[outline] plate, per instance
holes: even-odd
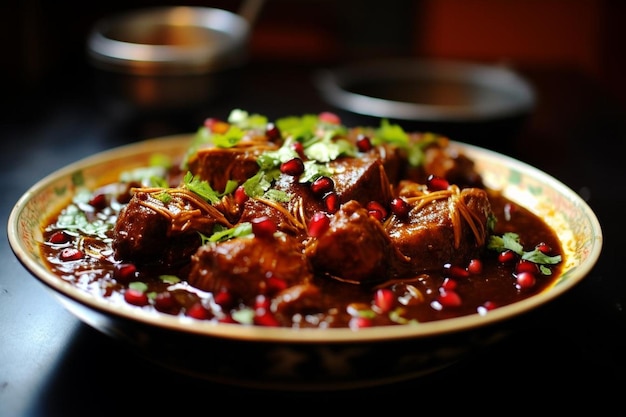
[[[501,190],[507,197],[545,219],[556,231],[562,242],[566,262],[561,275],[552,287],[527,299],[493,310],[484,316],[478,314],[412,326],[389,326],[358,329],[306,329],[274,328],[203,322],[119,305],[81,290],[51,273],[46,266],[39,249],[42,239],[42,224],[71,200],[78,181],[91,188],[117,180],[121,172],[147,165],[154,152],[175,156],[184,154],[194,134],[184,134],[139,142],[109,150],[70,164],[38,181],[17,201],[8,219],[8,240],[17,258],[32,275],[50,290],[66,308],[81,320],[105,334],[123,342],[142,356],[162,366],[190,375],[224,383],[255,387],[308,390],[367,386],[401,380],[427,374],[452,364],[473,352],[502,338],[510,331],[505,324],[557,298],[583,280],[596,263],[602,248],[602,230],[594,213],[578,195],[558,180],[531,166],[506,156],[469,144],[451,142],[474,160],[488,187]]]

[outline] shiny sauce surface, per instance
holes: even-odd
[[[50,270],[62,279],[91,294],[111,300],[116,303],[133,305],[137,309],[152,310],[175,316],[189,316],[201,320],[303,328],[320,327],[363,327],[420,323],[473,314],[489,314],[490,310],[519,301],[545,290],[553,284],[563,262],[551,266],[551,275],[533,273],[534,281],[531,285],[521,285],[517,278],[519,260],[504,261],[499,252],[486,250],[479,260],[481,266],[478,272],[467,265],[459,265],[451,268],[444,266],[438,271],[420,274],[410,278],[375,286],[343,282],[316,275],[314,282],[322,294],[308,314],[297,312],[292,315],[282,314],[278,321],[269,324],[241,319],[252,307],[241,304],[225,308],[216,302],[217,295],[195,289],[185,282],[188,265],[167,269],[155,266],[138,267],[131,280],[115,278],[121,261],[114,258],[110,239],[84,235],[72,230],[61,230],[57,227],[47,227],[44,231],[44,241],[41,250]],[[497,219],[494,235],[514,231],[527,251],[541,244],[553,254],[562,254],[561,246],[557,235],[542,219],[495,192],[490,192],[490,202]],[[120,208],[109,204],[87,213],[89,219],[104,218],[113,223]],[[381,308],[376,300],[382,287],[394,296],[389,309]],[[142,282],[141,296],[131,298],[129,288]],[[51,218],[47,225],[54,225],[62,213]],[[455,293],[458,299],[448,300],[445,293]],[[94,197],[103,190],[94,191]]]

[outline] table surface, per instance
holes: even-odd
[[[573,71],[560,69],[520,69],[538,93],[536,107],[520,131],[508,137],[490,138],[486,145],[535,166],[552,175],[580,194],[597,214],[604,231],[604,247],[598,263],[584,281],[528,319],[528,323],[501,342],[438,373],[389,385],[334,392],[277,392],[219,385],[171,373],[138,358],[110,339],[72,316],[16,259],[6,239],[0,240],[0,377],[0,416],[37,416],[116,415],[122,412],[141,412],[144,416],[171,409],[178,414],[203,409],[209,415],[217,405],[295,413],[303,407],[311,412],[329,410],[341,400],[350,407],[378,403],[383,409],[415,413],[426,406],[440,410],[500,412],[497,397],[512,403],[517,411],[547,409],[580,411],[588,407],[624,415],[626,406],[620,395],[626,385],[626,312],[626,287],[618,241],[624,234],[624,222],[619,220],[626,211],[625,163],[626,111],[602,84]],[[333,109],[323,101],[311,80],[314,68],[262,65],[245,67],[221,95],[181,112],[136,112],[112,107],[95,80],[100,76],[89,68],[76,69],[74,77],[50,76],[54,81],[18,97],[3,97],[10,104],[0,117],[2,197],[1,201],[3,235],[9,213],[18,198],[39,179],[73,161],[122,144],[165,135],[193,131],[208,116],[225,117],[233,107],[265,114],[270,118]],[[359,121],[340,112],[346,124]]]

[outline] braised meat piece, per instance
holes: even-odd
[[[316,272],[329,275],[335,278],[355,283],[374,282],[384,281],[390,278],[390,267],[395,262],[399,262],[403,257],[397,252],[378,219],[369,215],[369,211],[356,201],[352,200],[342,205],[338,212],[330,217],[329,229],[320,236],[310,241],[305,251],[311,262]]]
[[[335,190],[342,204],[351,200],[355,200],[364,205],[371,201],[389,201],[391,198],[391,188],[389,180],[382,162],[376,154],[365,154],[361,157],[357,158],[340,158],[330,163],[330,167],[333,171],[333,178],[335,185]]]
[[[473,257],[477,257],[484,248],[493,214],[487,192],[483,189],[473,188],[462,189],[453,185],[449,189],[431,192],[425,191],[423,187],[405,182],[399,193],[413,207],[406,218],[402,219],[392,215],[385,228],[393,245],[410,260],[410,269],[405,271],[406,264],[395,265],[399,270],[399,275],[431,270],[440,270],[446,262],[464,265]]]
[[[187,162],[187,166],[190,172],[199,178],[206,181],[216,190],[222,192],[225,188],[228,180],[233,180],[242,183],[247,179],[255,174],[259,169],[257,162],[258,156],[265,152],[279,148],[275,143],[259,138],[255,138],[255,140],[246,139],[241,141],[235,147],[227,148],[213,146],[209,146],[201,148],[191,155]]]
[[[113,247],[116,259],[142,264],[161,264],[167,266],[174,266],[188,263],[190,257],[202,243],[198,232],[208,235],[212,233],[214,225],[218,223],[227,227],[232,226],[218,210],[188,190],[175,188],[171,189],[140,189],[135,192],[126,206],[121,210],[113,231]]]
[[[245,304],[252,306],[257,294],[273,295],[279,291],[297,284],[306,284],[312,277],[312,271],[309,263],[302,251],[300,243],[291,236],[279,233],[272,237],[239,237],[220,242],[207,244],[200,247],[191,259],[191,266],[188,280],[190,284],[200,289],[216,293],[225,291]]]

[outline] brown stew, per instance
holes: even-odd
[[[156,153],[154,165],[123,174],[118,182],[95,190],[78,190],[73,201],[46,224],[42,249],[50,270],[64,280],[95,295],[148,310],[218,322],[303,328],[348,327],[412,324],[474,314],[489,314],[490,310],[522,300],[552,285],[563,263],[561,243],[553,230],[540,218],[484,186],[472,160],[454,148],[447,138],[432,133],[408,132],[382,119],[380,127],[344,127],[334,113],[288,117],[270,122],[263,116],[235,110],[227,121],[207,118],[185,155],[165,156]]]

